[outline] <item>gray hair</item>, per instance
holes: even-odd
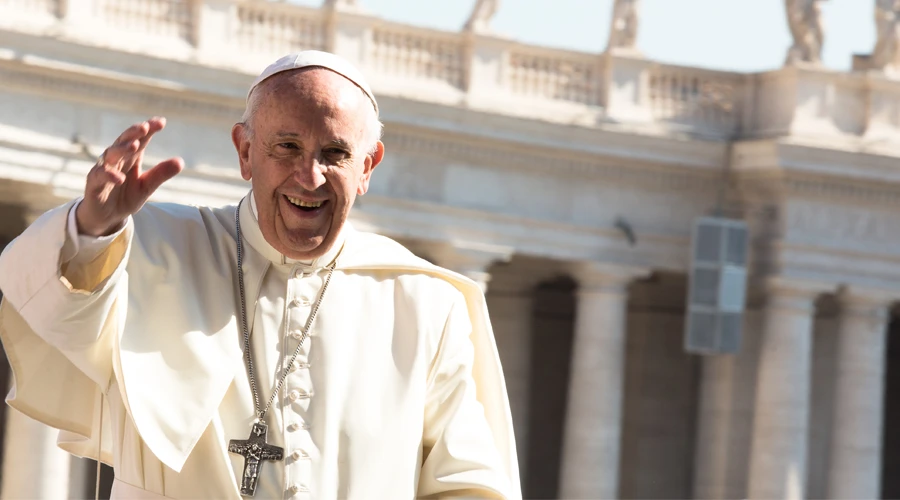
[[[377,150],[378,142],[382,139],[384,125],[379,119],[378,115],[373,106],[366,106],[368,113],[365,133],[363,139],[363,144],[367,155],[373,155]],[[246,107],[240,122],[244,125],[244,136],[249,139],[253,137],[253,130],[252,121],[261,104],[261,97],[262,93],[257,88],[252,91],[248,98]],[[360,89],[367,102],[369,102],[368,96]]]

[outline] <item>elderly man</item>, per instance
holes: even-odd
[[[84,197],[46,213],[5,250],[0,260],[0,286],[6,295],[0,313],[0,334],[16,378],[9,405],[59,430],[61,448],[114,465],[113,498],[329,498],[390,499],[451,496],[513,498],[521,497],[507,397],[483,297],[474,282],[419,259],[387,238],[355,231],[346,221],[357,195],[363,195],[384,154],[376,99],[358,71],[335,55],[310,51],[282,58],[264,71],[250,89],[244,119],[231,130],[242,173],[253,189],[238,205],[221,209],[144,203],[156,188],[182,170],[181,159],[169,159],[142,173],[140,160],[152,136],[166,125],[160,117],[132,126],[118,138],[88,175]]]

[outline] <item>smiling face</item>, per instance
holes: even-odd
[[[289,259],[310,260],[321,256],[331,248],[345,223],[357,195],[366,194],[372,172],[383,157],[384,149],[381,142],[371,151],[372,104],[363,92],[349,80],[327,69],[314,68],[285,72],[272,77],[256,88],[258,106],[247,124],[235,124],[231,136],[239,155],[242,176],[252,184],[261,232],[269,244]]]

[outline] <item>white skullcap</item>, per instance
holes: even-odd
[[[247,96],[248,100],[254,89],[265,80],[276,74],[286,71],[304,68],[315,67],[325,68],[338,74],[351,81],[365,93],[372,103],[377,115],[378,106],[373,93],[359,70],[346,60],[334,54],[313,50],[308,50],[282,57],[268,67],[258,76],[249,89]]]

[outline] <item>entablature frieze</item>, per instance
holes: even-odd
[[[896,206],[900,201],[900,165],[896,157],[862,152],[853,149],[799,144],[778,139],[761,141],[741,141],[734,144],[731,161],[731,172],[743,200],[750,203],[781,203],[791,200],[818,200],[840,205],[845,204],[875,208]]]
[[[39,61],[22,62],[0,59],[0,78],[4,83],[4,90],[44,96],[69,101],[82,102],[102,108],[121,109],[140,112],[149,116],[167,113],[174,116],[183,116],[200,122],[231,123],[239,119],[243,110],[244,99],[194,91],[161,81],[128,78],[128,75],[105,72],[101,74],[92,74],[83,70],[88,69],[72,66],[56,67],[50,63]]]
[[[581,154],[570,150],[530,147],[514,142],[479,141],[470,136],[458,134],[452,135],[402,126],[386,127],[385,144],[396,154],[418,155],[485,168],[497,167],[514,174],[528,172],[576,178],[586,182],[608,182],[624,188],[638,188],[678,192],[694,192],[711,193],[720,187],[722,180],[721,168],[693,168],[682,165],[660,165],[607,156]]]

